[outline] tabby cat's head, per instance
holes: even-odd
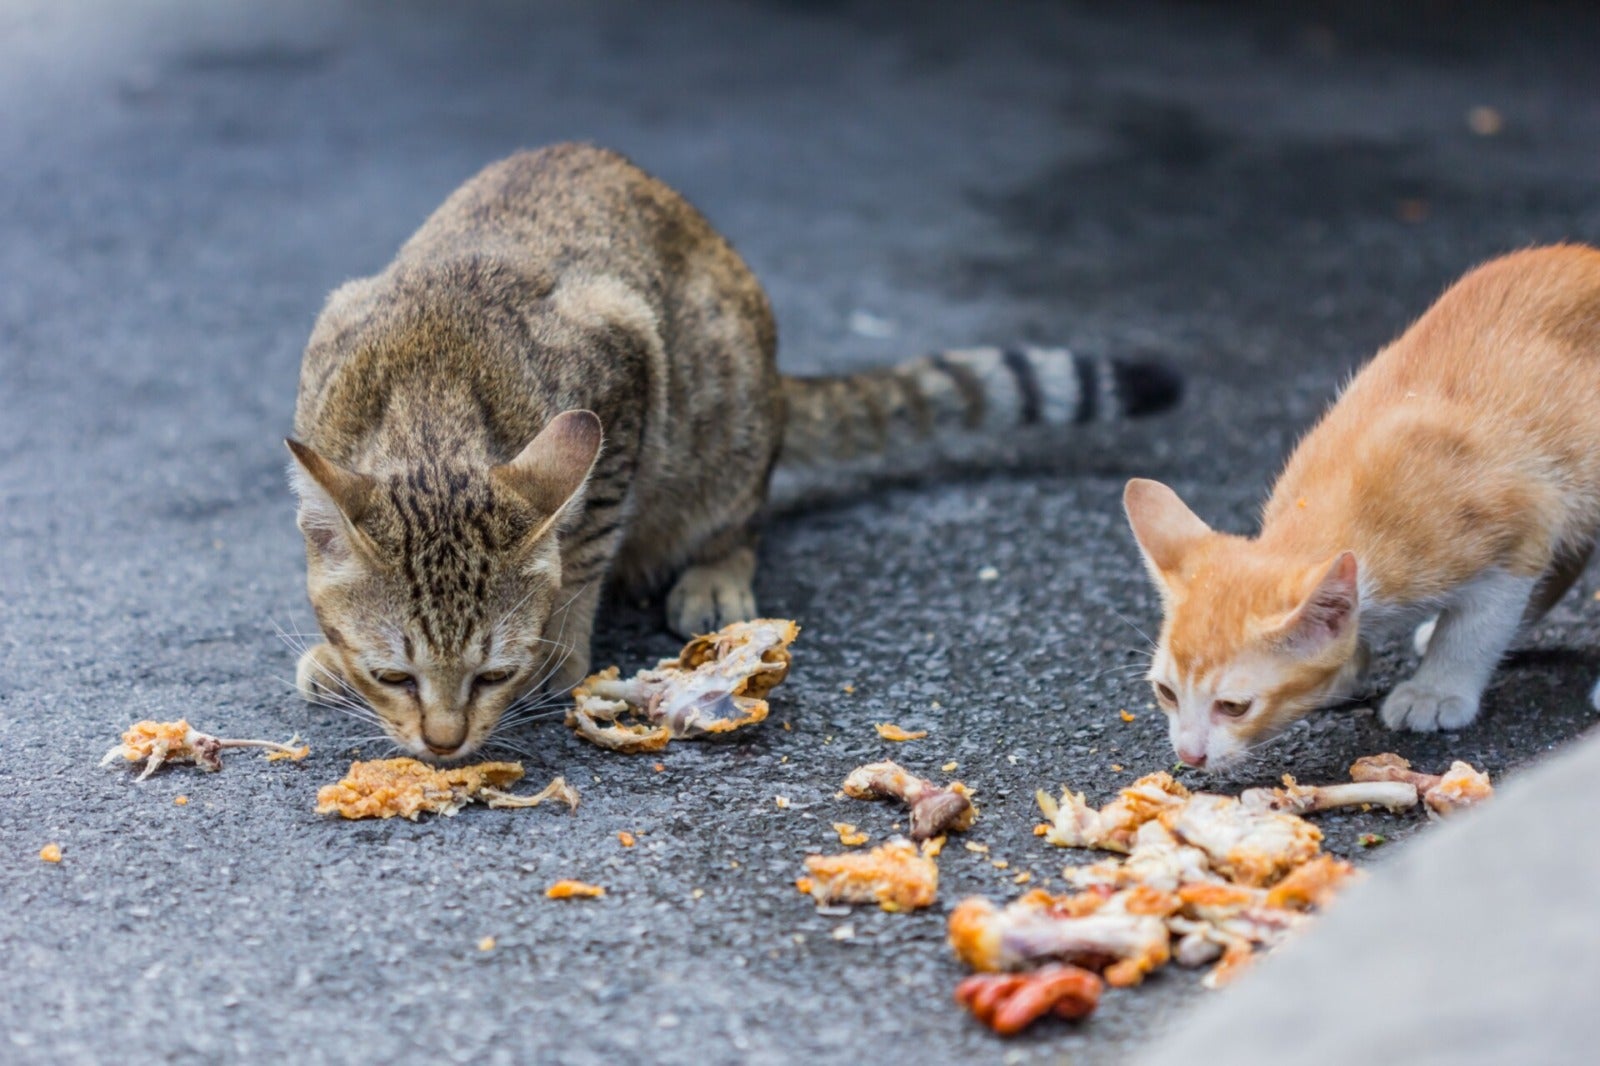
[[[328,647],[318,662],[317,682],[339,698],[358,699],[373,708],[391,738],[422,757],[452,758],[466,755],[486,742],[508,705],[540,684],[566,652],[550,622],[562,605],[559,533],[565,519],[575,513],[602,442],[600,420],[588,411],[569,411],[552,420],[512,461],[486,469],[465,469],[440,458],[380,477],[344,469],[300,442],[291,441],[291,481],[300,499],[299,524],[306,541],[309,595]]]

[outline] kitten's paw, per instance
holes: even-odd
[[[1413,644],[1417,656],[1425,655],[1430,644],[1438,622],[1438,615],[1420,624],[1414,632]]]
[[[350,700],[349,685],[343,678],[342,670],[330,645],[322,642],[306,650],[299,658],[296,670],[296,685],[304,700],[312,703],[333,704]]]
[[[1478,694],[1452,689],[1439,688],[1413,680],[1398,685],[1382,704],[1381,718],[1389,728],[1425,732],[1458,728],[1473,722],[1479,710]]]
[[[750,620],[756,616],[756,604],[751,585],[750,566],[724,563],[691,567],[680,576],[666,599],[666,622],[675,634],[685,638],[711,632],[731,623]]]

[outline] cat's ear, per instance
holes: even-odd
[[[1280,644],[1300,654],[1313,656],[1346,635],[1357,620],[1359,601],[1359,566],[1355,553],[1346,549],[1322,568],[1311,573],[1315,582],[1301,603],[1278,628],[1275,637]]]
[[[511,461],[490,469],[491,479],[514,492],[547,517],[532,535],[536,539],[541,537],[580,500],[586,482],[597,460],[603,440],[603,431],[598,415],[586,410],[572,410],[558,415]]]
[[[1165,586],[1181,568],[1183,560],[1191,550],[1211,535],[1211,529],[1187,507],[1172,489],[1156,481],[1136,478],[1128,481],[1124,494],[1124,507],[1131,528],[1147,566],[1160,585]]]
[[[355,547],[368,547],[368,538],[359,530],[359,524],[372,508],[376,489],[374,480],[369,476],[348,470],[327,459],[310,447],[292,439],[285,440],[293,459],[289,473],[291,485],[300,501],[298,524],[310,544],[320,553],[334,559],[348,557]]]

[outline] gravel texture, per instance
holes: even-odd
[[[903,1060],[1121,1062],[1203,994],[1182,971],[1112,995],[1089,1024],[1048,1024],[1002,1047],[950,1002],[959,971],[943,942],[943,911],[966,893],[1011,896],[1020,870],[1049,885],[1067,856],[1032,837],[1034,789],[1071,783],[1097,798],[1174,759],[1138,672],[1157,609],[1118,511],[1122,481],[1134,474],[1164,478],[1220,527],[1244,530],[1284,454],[1350,371],[1464,269],[1496,252],[1557,238],[1600,239],[1598,21],[1574,7],[1499,14],[1421,3],[1396,14],[1262,7],[797,3],[628,5],[603,0],[491,4],[16,0],[0,14],[0,864],[0,1060],[19,1062],[173,1061],[772,1062],[888,1054]],[[659,761],[599,752],[550,721],[517,736],[534,786],[560,772],[584,792],[580,810],[487,811],[415,824],[330,822],[312,813],[314,791],[375,745],[357,722],[301,704],[291,691],[294,634],[312,629],[284,464],[300,350],[324,294],[342,279],[375,270],[456,183],[510,150],[572,137],[616,147],[682,190],[732,239],[770,289],[790,370],[847,369],[943,346],[1023,340],[1168,359],[1193,377],[1187,409],[1174,417],[1003,446],[1001,474],[970,465],[912,482],[784,505],[773,519],[756,588],[765,611],[802,621],[794,671],[767,724],[724,743],[674,745]],[[1390,736],[1367,710],[1322,715],[1225,785],[1341,778],[1354,756],[1395,748],[1428,768],[1462,757],[1500,774],[1542,756],[1595,721],[1584,695],[1599,668],[1590,578],[1527,639],[1491,688],[1481,723],[1449,736]],[[926,773],[953,759],[979,797],[982,853],[946,849],[940,904],[925,914],[821,916],[791,887],[807,852],[837,848],[836,819],[885,838],[896,812],[834,797],[849,768],[889,754]],[[235,752],[216,776],[178,767],[142,783],[94,764],[129,721],[181,717],[226,736],[307,737],[315,753],[300,765]],[[634,668],[675,649],[650,606],[621,604],[602,620],[594,661]],[[1425,821],[1370,813],[1324,819],[1331,851],[1378,830],[1396,851]],[[549,902],[543,889],[563,876],[606,884],[604,900]],[[891,746],[871,730],[879,720],[931,731],[928,740]],[[1380,661],[1380,687],[1408,666],[1399,647]],[[1497,132],[1474,132],[1472,108],[1494,108]]]

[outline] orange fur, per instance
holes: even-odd
[[[1346,695],[1361,668],[1371,625],[1440,611],[1441,637],[1413,679],[1385,703],[1385,721],[1424,729],[1470,722],[1489,671],[1522,614],[1541,614],[1576,576],[1600,526],[1600,250],[1568,245],[1526,250],[1489,262],[1458,281],[1406,332],[1369,362],[1294,452],[1264,509],[1261,531],[1253,539],[1213,532],[1162,485],[1135,479],[1124,496],[1130,523],[1164,601],[1165,618],[1151,676],[1170,715],[1180,756],[1215,767],[1268,738],[1311,710]],[[1217,700],[1251,705],[1238,717],[1218,713]],[[1476,686],[1466,665],[1488,657]]]

